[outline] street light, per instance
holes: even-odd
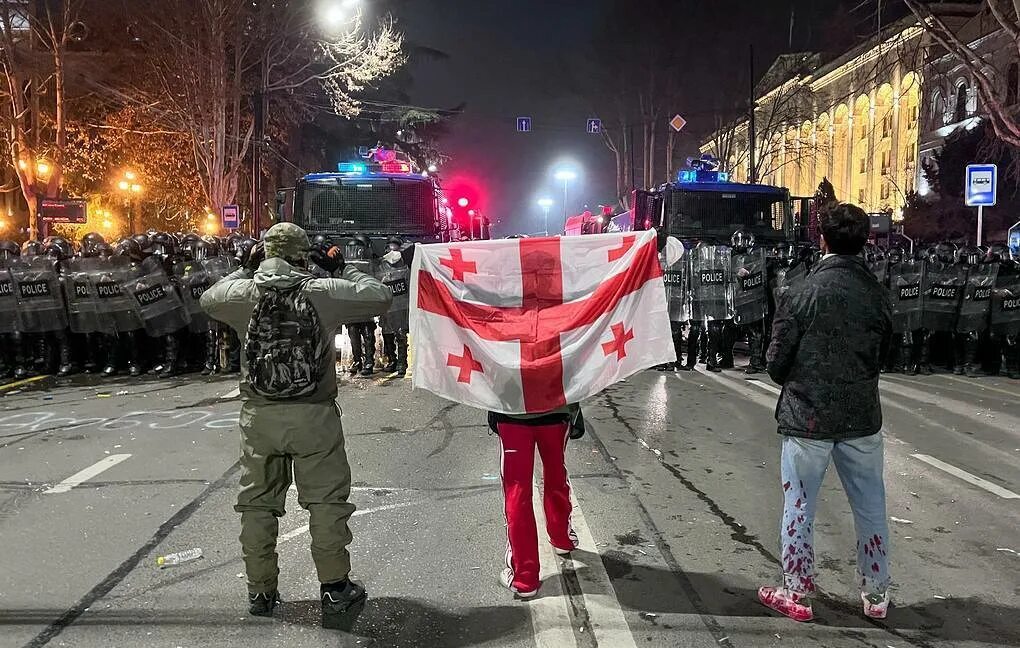
[[[463,197],[458,199],[457,204],[462,208],[467,207],[469,203],[469,200],[465,197]]]
[[[118,189],[124,193],[125,202],[127,209],[129,231],[129,235],[135,232],[134,219],[134,211],[132,207],[133,196],[139,195],[143,190],[143,186],[135,181],[139,178],[133,170],[125,170],[117,184]]]
[[[321,5],[320,10],[321,21],[330,29],[336,29],[343,25],[351,16],[359,3],[359,0],[332,0]]]
[[[538,200],[537,203],[543,210],[544,214],[544,230],[545,236],[549,236],[548,223],[548,216],[550,208],[553,204],[553,200],[547,197],[543,197]]]
[[[577,174],[574,170],[567,168],[562,168],[557,170],[554,174],[555,179],[563,182],[563,214],[564,222],[566,222],[568,215],[567,209],[568,191],[568,187],[569,183],[577,178]]]

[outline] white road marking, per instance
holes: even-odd
[[[911,454],[911,456],[921,461],[939,469],[977,487],[981,488],[1004,499],[1020,499],[1020,495],[999,486],[931,456],[923,454]]]
[[[355,486],[351,488],[351,492],[407,492],[417,490],[415,489],[392,487],[359,487]],[[297,485],[292,483],[289,489],[290,491],[297,492]]]
[[[594,539],[575,494],[571,491],[573,509],[572,523],[579,542],[579,548],[600,557],[591,564],[585,564],[575,560],[574,563],[581,586],[583,598],[597,643],[600,648],[636,648],[636,644],[619,602],[615,589],[606,571]]]
[[[229,400],[237,397],[240,395],[240,391],[239,387],[237,387],[219,397],[222,400]]]
[[[354,512],[352,517],[356,517],[364,515],[412,506],[416,502],[403,502],[365,509],[360,509]],[[278,540],[278,544],[288,541],[305,533],[309,530],[309,525],[305,524],[294,529],[280,536]]]
[[[539,546],[540,572],[544,580],[539,597],[528,602],[528,608],[531,618],[536,648],[568,648],[577,646],[566,595],[563,591],[560,560],[544,537],[546,522],[539,484],[535,483],[533,487],[533,504],[536,520],[540,535]]]
[[[780,396],[782,389],[769,383],[764,382],[757,379],[750,379],[750,378],[745,381],[755,386]]]
[[[77,486],[107,470],[131,457],[131,454],[117,454],[106,457],[92,465],[67,478],[58,484],[44,491],[44,494],[58,494],[68,492]]]

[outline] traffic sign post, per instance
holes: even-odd
[[[590,134],[600,134],[602,131],[602,124],[601,120],[596,118],[592,118],[587,120],[587,132]]]
[[[232,230],[239,228],[239,207],[236,205],[224,205],[221,209],[222,228]]]
[[[517,117],[517,131],[522,133],[526,133],[531,132],[532,128],[532,117]]]
[[[966,205],[970,207],[977,207],[978,211],[976,243],[978,246],[982,245],[983,235],[983,208],[997,205],[997,165],[993,164],[974,165],[968,165],[966,169],[965,190]]]

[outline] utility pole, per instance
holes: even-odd
[[[753,45],[749,45],[749,91],[748,104],[749,116],[748,141],[749,158],[748,179],[749,184],[757,184],[756,150],[755,80],[754,57],[754,50]]]

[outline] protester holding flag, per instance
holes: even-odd
[[[646,232],[564,237],[477,241],[419,246],[412,270],[412,338],[430,342],[417,347],[412,383],[446,398],[490,411],[490,425],[499,435],[508,533],[507,566],[502,582],[520,597],[533,597],[539,589],[538,537],[532,502],[535,447],[543,460],[544,503],[549,541],[558,553],[569,553],[578,542],[570,527],[571,499],[563,452],[570,430],[584,430],[576,403],[643,369],[675,360],[655,230]]]

